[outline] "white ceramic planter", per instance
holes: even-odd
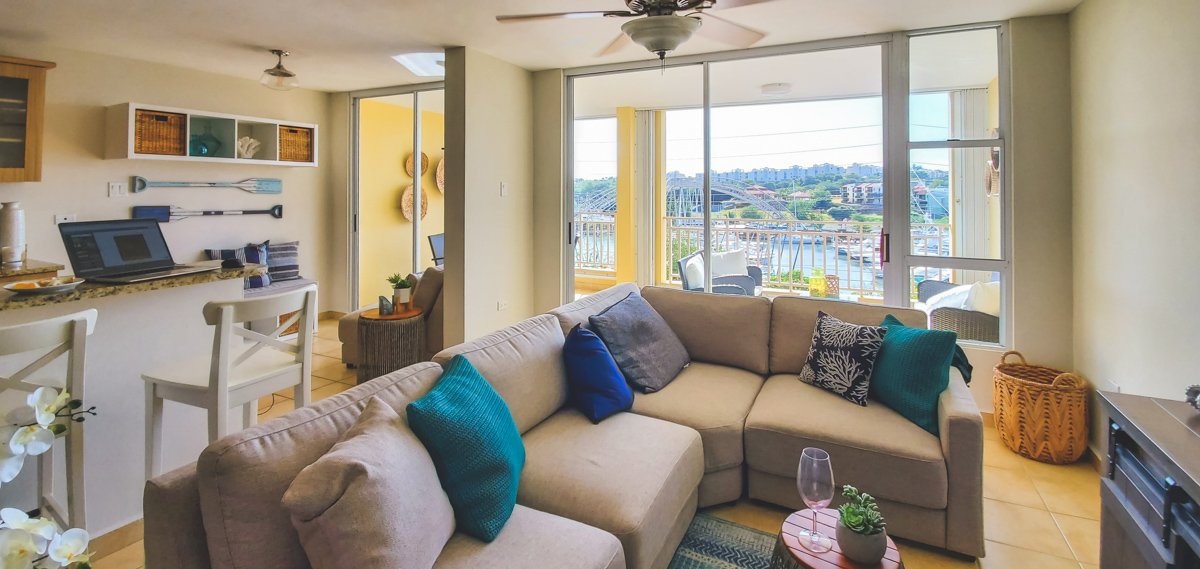
[[[396,308],[397,312],[404,310],[400,306],[410,303],[412,287],[408,288],[401,288],[393,289],[393,304]]]
[[[0,262],[9,263],[16,263],[23,260],[26,245],[25,238],[25,216],[19,202],[5,202],[0,210]]]
[[[842,524],[839,520],[836,530],[836,538],[843,555],[852,560],[865,565],[873,565],[880,562],[887,550],[886,530],[874,535],[865,535],[854,532]]]

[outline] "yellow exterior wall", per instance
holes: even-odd
[[[637,139],[636,110],[631,107],[622,107],[617,109],[617,187],[615,233],[616,231],[616,279],[618,283],[635,282],[637,278],[636,203],[636,155]]]
[[[361,102],[360,113],[360,236],[359,305],[363,306],[375,303],[379,295],[391,295],[390,285],[384,279],[394,273],[409,274],[412,266],[412,224],[403,215],[400,207],[402,191],[414,182],[405,170],[405,162],[412,152],[412,108],[366,99]],[[432,265],[427,236],[444,232],[444,198],[435,181],[436,168],[443,158],[444,114],[432,112],[422,112],[422,147],[429,160],[429,167],[423,178],[424,194],[429,200],[428,214],[422,219],[422,266]]]

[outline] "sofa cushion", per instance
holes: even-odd
[[[428,450],[454,511],[458,530],[486,541],[492,541],[499,533],[508,519],[516,502],[517,486],[525,455],[520,435],[505,403],[465,357],[458,355],[449,362],[439,383],[427,395],[407,405],[407,414],[411,428]]]
[[[851,324],[819,311],[816,327],[811,340],[810,352],[800,376],[801,380],[836,394],[858,405],[866,406],[872,372],[887,329],[878,326]]]
[[[568,335],[564,344],[563,357],[568,379],[570,405],[579,410],[595,423],[616,413],[628,410],[633,402],[633,394],[611,354],[601,339],[592,332],[577,325]]]
[[[696,293],[663,287],[644,287],[641,293],[646,300],[667,322],[683,344],[693,360],[736,367],[765,376],[769,370],[769,336],[773,303],[768,298],[733,295]]]
[[[863,325],[878,325],[889,312],[907,326],[927,329],[927,314],[917,310],[864,304],[834,300],[781,296],[773,299],[770,329],[770,374],[800,374],[809,354],[818,311],[822,311],[843,321]]]
[[[451,539],[434,565],[434,569],[527,569],[533,567],[552,567],[556,569],[622,569],[626,567],[621,544],[612,534],[578,522],[518,505],[504,529],[492,543],[485,543],[461,533]]]
[[[705,471],[710,472],[740,465],[744,462],[743,445],[743,431],[745,420],[764,382],[761,376],[738,368],[695,362],[687,368],[667,387],[656,393],[636,393],[634,397],[633,412],[693,428],[700,433],[704,449]]]
[[[657,391],[669,384],[690,361],[686,349],[665,321],[636,291],[603,312],[589,318],[590,328],[602,338],[627,381],[636,388],[645,392]]]
[[[947,503],[947,472],[939,438],[927,432],[884,405],[857,406],[836,395],[802,382],[794,375],[776,375],[768,379],[747,418],[745,432],[746,460],[750,468],[778,476],[795,478],[802,450],[810,445],[830,452],[838,484],[850,484],[880,498],[928,508],[943,509]]]
[[[951,331],[918,329],[906,327],[889,314],[881,324],[887,329],[870,385],[871,396],[899,413],[931,434],[938,435],[938,402],[941,394],[948,387],[950,367],[957,351],[957,334]]]
[[[622,543],[628,567],[632,569],[649,569],[654,559],[668,539],[672,524],[694,496],[703,473],[703,451],[700,436],[691,428],[631,413],[619,413],[595,426],[577,410],[563,409],[524,435],[528,461],[521,478],[518,501],[522,505],[575,520],[614,534]]]
[[[553,309],[549,313],[557,318],[564,335],[577,325],[589,323],[589,317],[598,314],[627,297],[630,293],[639,291],[635,284],[629,283],[622,283]]]
[[[549,315],[540,315],[518,323],[489,335],[445,349],[434,356],[434,361],[444,366],[456,355],[462,354],[492,386],[506,403],[520,432],[524,433],[563,406],[568,392],[562,358],[562,349],[565,339],[556,319]]]
[[[289,510],[313,569],[418,567],[430,568],[455,530],[454,511],[440,485],[437,473],[429,454],[397,412],[377,398],[371,398],[357,422],[328,453],[301,471],[283,496],[283,505]]]
[[[411,299],[412,305],[421,309],[425,315],[429,315],[432,311],[435,303],[442,291],[444,279],[444,271],[442,267],[431,267],[426,269],[414,280],[415,275],[409,275],[409,282],[415,283]]]
[[[301,470],[323,456],[357,420],[368,399],[376,397],[398,410],[432,389],[442,370],[432,363],[422,363],[393,372],[273,420],[256,425],[215,442],[202,452],[197,467],[200,484],[200,502],[212,565],[212,569],[254,568],[259,569],[291,569],[310,567],[297,534],[292,525],[289,512],[281,505],[282,496]]]

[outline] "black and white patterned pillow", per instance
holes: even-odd
[[[802,381],[825,389],[861,406],[866,406],[870,379],[886,331],[883,327],[857,325],[846,322],[819,311],[807,361],[800,375]]]

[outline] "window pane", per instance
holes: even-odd
[[[913,267],[911,273],[914,306],[928,314],[930,328],[956,331],[959,339],[991,343],[1000,343],[1001,294],[1000,275],[994,272]]]
[[[914,141],[932,141],[954,139],[996,139],[999,122],[997,29],[983,29],[967,31],[910,37],[910,139]]]
[[[1000,173],[997,167],[1000,163],[1000,148],[961,148],[957,149],[926,149],[910,151],[910,199],[912,254],[925,256],[1002,259],[1002,209]]]
[[[883,217],[882,118],[882,52],[879,46],[864,47],[715,63],[711,65],[712,109],[712,191],[714,277],[737,270],[743,254],[747,268],[740,275],[762,273],[762,286],[769,290],[835,298],[883,300],[883,278],[877,255]],[[857,188],[867,199],[851,204],[843,198],[847,187]],[[733,264],[719,262],[730,258],[738,260]]]

